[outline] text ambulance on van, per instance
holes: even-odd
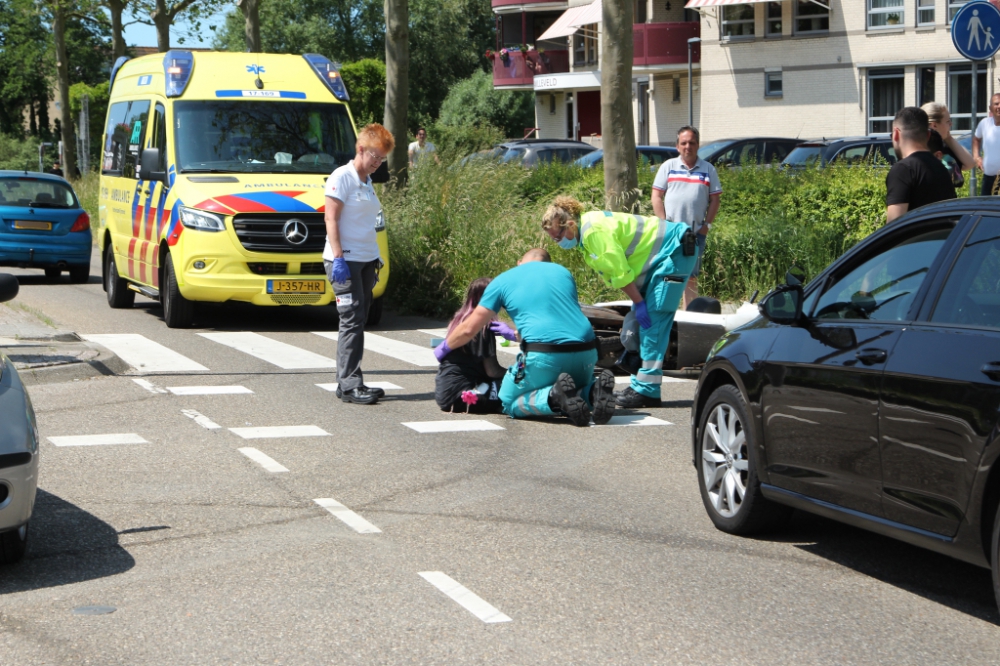
[[[162,302],[168,327],[187,327],[193,319],[193,302],[243,301],[259,305],[327,305],[334,297],[321,262],[326,235],[324,220],[324,184],[329,173],[355,157],[356,132],[347,103],[349,95],[335,66],[326,57],[177,51],[131,59],[120,58],[111,74],[111,94],[104,136],[98,240],[103,256],[104,287],[111,308],[132,307],[136,292]],[[383,263],[368,323],[377,323],[388,275],[388,252],[384,221],[380,212],[375,224]]]

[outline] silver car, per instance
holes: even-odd
[[[9,564],[19,561],[25,553],[28,535],[28,524],[31,517],[36,494],[38,462],[38,431],[34,411],[26,389],[12,363],[4,354],[0,352],[0,564]],[[0,303],[15,298],[20,287],[15,277],[8,274],[0,274]]]

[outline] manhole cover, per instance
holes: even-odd
[[[93,606],[82,606],[73,609],[73,615],[100,615],[112,613],[116,611],[116,607],[95,605]]]

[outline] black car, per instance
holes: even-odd
[[[792,138],[756,137],[718,140],[699,146],[698,156],[716,167],[731,166],[737,166],[749,164],[769,164],[782,161],[803,140]]]
[[[824,167],[833,162],[842,162],[849,165],[868,164],[890,166],[898,160],[888,134],[867,136],[817,140],[798,144],[781,163],[781,168],[802,169],[811,166]]]
[[[638,168],[647,166],[655,171],[663,162],[679,156],[679,152],[675,147],[640,145],[636,147]],[[582,168],[592,168],[603,164],[603,149],[598,149],[579,158],[573,164]]]
[[[749,534],[781,525],[793,508],[819,514],[993,569],[994,590],[1000,603],[1000,283],[1000,199],[990,197],[953,200],[919,208],[863,240],[804,287],[795,273],[760,302],[760,317],[718,339],[701,374],[692,409],[693,454],[705,509],[718,529],[735,534]]]

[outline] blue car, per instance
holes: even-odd
[[[47,278],[58,278],[63,270],[68,270],[72,283],[85,283],[89,280],[92,239],[89,217],[69,183],[61,177],[42,173],[0,170],[0,266],[44,269]]]
[[[674,147],[641,145],[637,147],[637,158],[640,165],[644,162],[649,165],[651,169],[655,171],[666,160],[679,156],[678,150]],[[583,168],[592,168],[603,164],[603,150],[599,149],[581,157],[574,162],[574,165]]]

